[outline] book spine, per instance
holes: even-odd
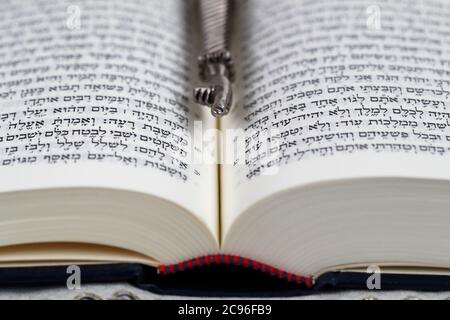
[[[213,255],[209,255],[187,260],[176,264],[166,265],[161,265],[157,268],[160,275],[169,275],[191,269],[214,265],[233,265],[239,267],[251,268],[253,270],[268,274],[291,283],[295,283],[306,286],[308,288],[312,288],[314,284],[313,276],[307,275],[301,275],[288,272],[282,270],[274,267],[254,260],[239,256],[222,254],[217,254]]]

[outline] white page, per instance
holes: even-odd
[[[242,91],[233,114],[223,122],[224,128],[245,129],[253,135],[249,145],[245,146],[247,165],[223,166],[222,229],[224,233],[244,210],[267,196],[293,187],[332,180],[371,177],[413,177],[449,179],[450,119],[450,3],[446,1],[393,1],[329,0],[310,1],[292,0],[248,0],[241,8],[240,30],[241,40],[239,69],[241,78],[238,84]],[[270,152],[257,144],[257,136],[270,131],[273,138],[269,144]]]
[[[176,203],[191,211],[217,235],[217,194],[216,166],[195,165],[190,159],[193,145],[188,136],[194,123],[203,117],[202,110],[194,109],[190,100],[192,67],[191,58],[195,42],[189,17],[193,9],[189,1],[135,0],[131,1],[107,0],[61,1],[28,0],[24,1],[0,1],[0,192],[34,189],[71,187],[108,187],[150,193]],[[204,127],[213,126],[213,122],[205,122]]]

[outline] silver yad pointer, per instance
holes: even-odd
[[[232,108],[233,100],[232,83],[234,79],[234,74],[232,58],[230,49],[231,27],[231,21],[233,0],[199,0],[199,5],[201,22],[203,49],[203,54],[198,58],[198,62],[200,79],[203,83],[198,87],[194,89],[194,93],[195,101],[200,104],[209,107],[214,117],[221,117],[227,115]]]

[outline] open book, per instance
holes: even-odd
[[[199,46],[195,2],[175,0],[34,1],[0,1],[0,263],[5,266],[130,262],[155,266],[165,273],[202,263],[231,262],[269,269],[283,277],[306,276],[312,281],[325,272],[375,265],[403,270],[446,270],[450,268],[450,127],[450,3],[446,1],[388,1],[334,0],[257,0],[239,1],[233,32],[236,64],[235,105],[231,114],[219,120],[192,102],[192,89],[198,80],[196,60]]]

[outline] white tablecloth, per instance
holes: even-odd
[[[161,296],[135,288],[127,284],[113,284],[109,285],[88,285],[82,286],[81,290],[69,290],[66,288],[35,288],[31,289],[21,288],[12,288],[0,289],[0,299],[62,299],[69,300],[87,296],[102,299],[113,299],[119,296],[123,298],[133,296],[139,299],[184,299],[183,297]],[[307,300],[312,299],[349,299],[353,300],[368,299],[380,299],[384,300],[397,299],[436,299],[441,300],[446,299],[450,299],[450,291],[446,292],[427,292],[395,291],[383,292],[377,291],[345,291],[345,292],[316,295],[289,299],[303,299]]]

